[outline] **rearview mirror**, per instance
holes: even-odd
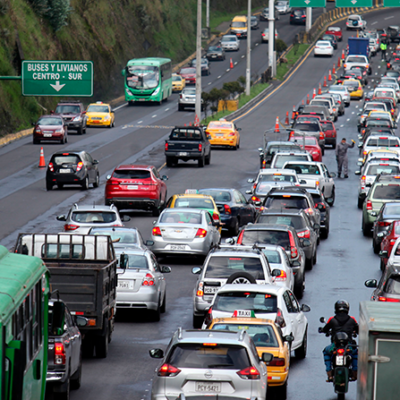
[[[64,215],[58,215],[56,219],[60,221],[66,221],[66,216]]]
[[[320,229],[320,225],[316,223],[314,223],[313,228],[317,230]]]
[[[252,191],[250,190],[246,190],[245,193],[248,194],[252,194]]]
[[[192,269],[192,273],[195,274],[200,274],[202,270],[202,268],[198,267],[193,267]]]
[[[311,241],[309,239],[305,238],[301,239],[300,240],[302,247],[306,247],[311,246]]]
[[[320,317],[319,321],[322,323],[325,323],[326,322],[324,317]]]
[[[162,349],[156,348],[157,349],[153,349],[149,350],[150,357],[152,358],[161,359],[159,358],[164,358],[164,353]]]
[[[88,320],[87,318],[77,315],[76,314],[75,319],[76,325],[79,327],[83,327],[87,326]]]
[[[248,182],[249,183],[253,183],[256,181],[253,179],[248,179],[247,183]]]
[[[377,212],[373,211],[370,213],[371,216],[376,217],[377,216]]]
[[[388,251],[384,250],[383,250],[379,252],[379,257],[382,258],[388,258]]]
[[[384,231],[377,233],[377,237],[382,238],[387,235],[388,235],[388,232],[387,231]]]
[[[298,267],[302,266],[301,265],[301,263],[297,260],[295,260],[291,262],[291,266]]]
[[[295,338],[291,335],[287,335],[284,337],[284,341],[289,342],[287,343],[291,343],[294,339]]]
[[[119,266],[120,269],[126,269],[128,267],[129,257],[127,254],[124,253],[120,255],[120,259]]]
[[[232,246],[235,242],[236,241],[232,238],[227,238],[225,241],[226,244],[231,244]]]
[[[111,175],[107,175],[106,178],[107,180],[111,179]]]
[[[330,198],[326,199],[327,204],[330,206],[332,206],[334,202],[334,199],[333,198]]]
[[[153,246],[154,245],[154,241],[152,240],[147,240],[145,243],[146,246]]]
[[[331,178],[335,178],[336,177],[336,173],[332,172],[330,172],[329,175]]]
[[[95,165],[99,164],[99,161],[97,160],[93,160],[93,165]]]
[[[164,175],[163,175],[161,179],[164,181],[168,180],[168,176]]]
[[[259,153],[260,152],[263,152],[263,148],[259,147],[261,148],[258,148]]]
[[[365,286],[369,288],[376,288],[377,286],[377,280],[375,279],[372,279],[365,281]]]
[[[363,144],[361,143],[359,143],[358,146],[358,148],[362,148]]]

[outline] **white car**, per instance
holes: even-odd
[[[221,40],[220,43],[223,50],[228,51],[238,51],[240,46],[240,42],[236,35],[224,35]]]
[[[354,29],[363,29],[363,31],[366,27],[367,23],[365,20],[364,21],[360,15],[350,15],[347,20],[346,24],[346,28],[347,30]]]
[[[266,285],[246,284],[226,284],[218,290],[212,302],[203,324],[202,329],[206,329],[213,319],[218,318],[230,318],[236,312],[242,316],[250,315],[252,310],[257,318],[269,319],[276,322],[282,329],[283,336],[291,334],[294,338],[291,349],[295,351],[295,357],[304,358],[306,354],[308,322],[304,312],[310,311],[310,307],[304,304],[300,306],[295,296],[288,288],[276,285],[264,284]]]
[[[269,29],[268,27],[264,29],[264,30],[261,34],[261,42],[268,42],[269,40]],[[276,29],[275,30],[275,39],[278,39],[278,33]]]
[[[328,91],[328,93],[337,93],[341,95],[346,106],[349,106],[351,101],[350,94],[347,87],[342,85],[331,85]]]
[[[378,39],[370,38],[369,39],[369,47],[371,56],[376,55],[376,54],[379,50],[379,48]]]
[[[196,99],[196,90],[195,88],[185,87],[180,94],[179,100],[178,103],[178,111],[184,111],[186,107],[187,108],[193,108],[195,107]],[[203,99],[201,99],[201,106],[203,110]]]
[[[253,185],[252,190],[248,194],[252,194],[256,191],[257,185],[261,182],[266,182],[273,186],[276,184],[274,183],[285,185],[285,184],[289,185],[293,184],[298,186],[300,183],[295,171],[288,169],[284,170],[276,168],[271,168],[267,169],[260,170],[256,178],[257,179],[248,179],[248,183],[252,183]]]
[[[379,148],[384,148],[388,149],[393,150],[400,154],[400,139],[395,136],[390,136],[370,135],[367,139],[362,148],[362,155],[367,155],[369,151],[373,150],[377,150]]]
[[[368,58],[364,55],[348,55],[345,60],[343,65],[345,70],[348,70],[352,68],[350,67],[357,66],[361,66],[365,67],[368,71],[368,74],[371,74],[371,69],[370,64]]]
[[[270,168],[282,169],[284,164],[289,161],[313,161],[311,154],[304,150],[299,150],[301,151],[291,152],[281,152],[275,153],[275,154],[272,160]],[[298,136],[298,134],[296,131],[296,136]]]
[[[278,10],[280,14],[287,14],[291,12],[292,11],[292,7],[290,7],[290,5],[289,1],[285,1],[277,1],[275,5],[276,10]]]
[[[319,40],[319,41],[316,42],[314,50],[314,56],[328,56],[332,57],[333,55],[334,49],[331,43],[332,42]]]

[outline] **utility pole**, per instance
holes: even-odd
[[[201,94],[202,90],[201,79],[201,38],[202,16],[202,0],[197,0],[197,29],[196,52],[196,93],[195,112],[195,116],[201,121]]]
[[[312,9],[311,7],[307,7],[306,10],[306,32],[309,32],[311,28],[312,24]]]
[[[269,66],[271,69],[271,77],[275,76],[274,47],[275,32],[274,23],[274,0],[269,0],[269,19],[268,17],[269,25],[268,50]]]
[[[247,56],[246,75],[246,95],[248,96],[250,95],[251,77],[251,0],[248,0],[248,6],[247,27],[247,53],[246,58]]]
[[[209,32],[210,22],[210,0],[206,0],[206,27]]]

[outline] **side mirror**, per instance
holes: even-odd
[[[77,315],[76,314],[75,319],[76,325],[79,327],[83,327],[87,326],[88,320],[87,318]]]
[[[388,233],[387,231],[383,231],[378,233],[377,232],[377,237],[382,238],[388,234]]]
[[[362,115],[362,113],[357,113],[358,116]]]
[[[354,172],[356,176],[357,175],[361,175],[361,171],[359,170]]]
[[[36,123],[34,122],[31,123],[32,126],[36,126]]]
[[[316,223],[314,223],[313,228],[316,230],[320,229],[320,225]]]
[[[302,247],[306,247],[311,246],[311,241],[309,239],[303,238],[305,239],[300,239],[300,240]]]
[[[172,270],[170,266],[161,266],[160,269],[162,273],[170,273]]]
[[[293,342],[294,338],[292,335],[287,335],[283,338],[284,340],[285,341],[289,343]]]
[[[124,222],[126,222],[130,221],[131,218],[127,215],[125,215],[120,219]]]
[[[379,252],[379,257],[382,258],[388,258],[388,252],[387,250],[383,250]]]
[[[243,129],[241,128],[237,128],[237,131],[241,131]]]
[[[259,201],[257,201],[253,203],[257,206],[261,205],[261,202]]]
[[[107,175],[106,178],[107,180],[111,179],[111,175]]]
[[[52,319],[51,330],[52,334],[56,335],[60,335],[64,332],[65,316],[65,304],[61,301],[56,301],[53,303],[52,312]]]
[[[97,160],[93,160],[93,165],[95,165],[99,164],[99,161]]]
[[[363,146],[362,142],[361,144],[360,142],[358,145],[358,148],[362,148]]]
[[[319,210],[320,210],[324,209],[324,205],[320,203],[318,203],[317,208]]]
[[[322,323],[326,323],[326,321],[324,317],[320,317],[319,321]]]
[[[248,194],[252,194],[252,191],[250,190],[246,190],[245,193]]]
[[[326,199],[327,204],[330,206],[332,206],[334,202],[334,199],[330,198]]]
[[[129,256],[126,254],[124,253],[120,255],[120,259],[119,266],[120,269],[126,269],[128,266],[129,260]]]
[[[329,175],[331,178],[335,178],[336,177],[336,173],[332,172],[330,172]]]
[[[202,268],[198,267],[193,267],[192,269],[192,273],[195,274],[200,274],[202,270]]]
[[[60,215],[55,218],[59,221],[66,221],[66,216],[64,215]]]
[[[357,164],[358,166],[362,166],[363,164],[363,162],[362,161],[358,161]]]
[[[156,348],[157,349],[153,349],[149,350],[149,354],[151,358],[154,358],[159,359],[164,358],[164,353],[162,349]]]
[[[365,282],[365,286],[369,288],[377,288],[377,280],[375,279],[371,279],[366,281]]]
[[[154,241],[152,240],[147,240],[145,243],[146,246],[153,246],[154,245]]]
[[[270,353],[262,353],[261,360],[267,364],[272,361],[273,357],[274,356]]]
[[[246,182],[250,183],[254,183],[255,181],[255,179],[248,179],[248,181]]]
[[[376,217],[377,216],[377,212],[373,211],[370,213],[371,216]]]
[[[168,176],[164,175],[163,175],[161,179],[164,181],[168,180]]]
[[[272,270],[271,274],[273,277],[277,277],[281,275],[282,271],[279,269],[276,269]]]
[[[308,305],[304,304],[302,304],[300,309],[301,309],[302,312],[310,312],[311,310],[311,309]]]

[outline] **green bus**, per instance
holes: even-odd
[[[128,61],[127,66],[122,71],[122,75],[124,76],[125,98],[129,105],[132,105],[136,102],[157,102],[160,104],[172,94],[172,67],[171,60],[167,58],[141,58]]]
[[[0,370],[0,399],[5,400],[44,400],[45,396],[48,349],[48,311],[49,289],[49,273],[42,260],[36,257],[11,253],[4,247],[0,245],[0,357],[1,361]]]

